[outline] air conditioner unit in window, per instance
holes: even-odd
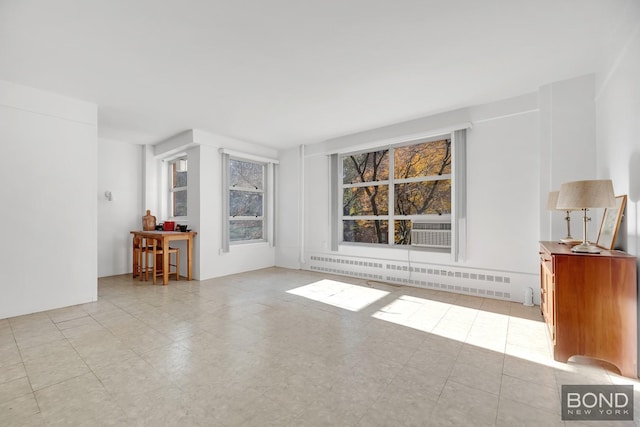
[[[445,248],[451,248],[451,221],[427,220],[412,220],[411,239],[411,245],[418,247]]]

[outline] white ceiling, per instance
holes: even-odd
[[[444,111],[535,91],[544,84],[596,71],[603,49],[633,0],[101,0],[0,0],[0,79],[44,89],[96,103],[99,107],[99,136],[137,143],[155,143],[190,128],[195,128],[277,148],[315,142]]]

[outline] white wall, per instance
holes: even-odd
[[[640,3],[632,3],[627,15],[628,22],[622,23],[617,32],[618,38],[612,41],[611,54],[601,73],[598,74],[596,97],[597,131],[597,173],[599,178],[609,178],[613,180],[616,195],[628,194],[627,213],[619,236],[623,249],[640,257],[640,93],[640,9]]]
[[[301,214],[300,196],[303,185],[300,168],[300,148],[288,150],[284,150],[279,153],[279,159],[281,163],[278,168],[276,220],[276,262],[279,266],[296,269],[300,268],[300,240]],[[316,199],[317,195],[309,195],[308,196]]]
[[[142,193],[143,146],[117,141],[99,139],[98,144],[98,277],[118,275],[132,272],[131,259],[132,255],[130,231],[140,229],[142,217],[145,213]],[[104,196],[104,191],[112,191],[113,201],[108,201]]]
[[[0,170],[0,178],[4,184],[0,188],[0,198],[2,205],[0,220],[4,226],[3,234],[6,240],[0,247],[0,265],[3,275],[0,285],[0,318],[9,317],[93,301],[97,300],[97,171],[97,109],[96,105],[0,80],[0,150],[3,166]]]
[[[538,126],[539,116],[533,103],[516,114],[499,117],[478,118],[473,120],[473,128],[468,132],[467,239],[467,258],[465,264],[472,267],[534,274],[538,272],[537,245],[539,238],[537,226],[539,219],[539,201],[537,196],[539,192]]]
[[[565,217],[565,212],[545,211],[549,191],[559,190],[560,186],[564,182],[596,178],[595,109],[594,99],[595,93],[595,78],[593,74],[553,83],[540,88],[539,94],[540,100],[541,133],[540,142],[540,189],[541,206],[543,210],[541,224],[541,239],[552,240],[565,237],[567,233]],[[571,235],[576,239],[583,239],[583,222],[581,212],[571,212]],[[589,213],[593,220],[588,225],[588,239],[594,242],[597,238],[598,224],[597,217],[600,212],[594,211]]]

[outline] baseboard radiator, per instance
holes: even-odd
[[[530,286],[534,291],[534,301],[539,305],[539,276],[532,274],[496,271],[459,267],[426,264],[422,263],[375,260],[345,256],[332,256],[324,254],[311,254],[303,268],[308,270],[378,281],[392,284],[444,291],[517,302],[522,302],[525,290]]]

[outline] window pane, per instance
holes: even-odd
[[[263,216],[263,193],[258,193],[234,190],[230,190],[229,194],[230,194],[229,206],[230,210],[230,216],[250,216],[259,217]]]
[[[176,177],[174,185],[174,189],[176,187],[186,187],[187,185],[187,171],[181,171],[183,172],[178,172],[176,173]]]
[[[394,228],[394,243],[398,245],[406,245],[410,244],[411,240],[411,220],[396,220]]]
[[[180,216],[187,216],[187,190],[182,190],[180,191],[176,191],[172,193],[173,197],[173,216],[177,217]]]
[[[371,243],[375,243],[384,244],[388,243],[388,220],[345,220],[343,223],[343,241],[348,242]]]
[[[353,216],[368,215],[388,215],[388,186],[357,187],[346,188],[343,192],[343,215]]]
[[[231,220],[229,223],[229,233],[230,241],[262,240],[263,238],[263,220]]]
[[[395,192],[394,211],[396,215],[448,214],[451,213],[451,179],[443,180],[400,184],[395,184]]]
[[[451,139],[436,141],[410,146],[395,148],[394,160],[395,166],[394,177],[398,179],[449,174],[451,173]]]
[[[388,161],[388,150],[383,150],[379,151],[351,155],[343,158],[343,183],[347,184],[352,183],[377,181],[389,179]]]
[[[264,190],[263,175],[264,165],[262,164],[231,159],[229,164],[230,168],[230,187],[251,188],[259,190]]]
[[[172,181],[172,188],[181,187],[187,187],[187,159],[177,159],[171,163]]]

